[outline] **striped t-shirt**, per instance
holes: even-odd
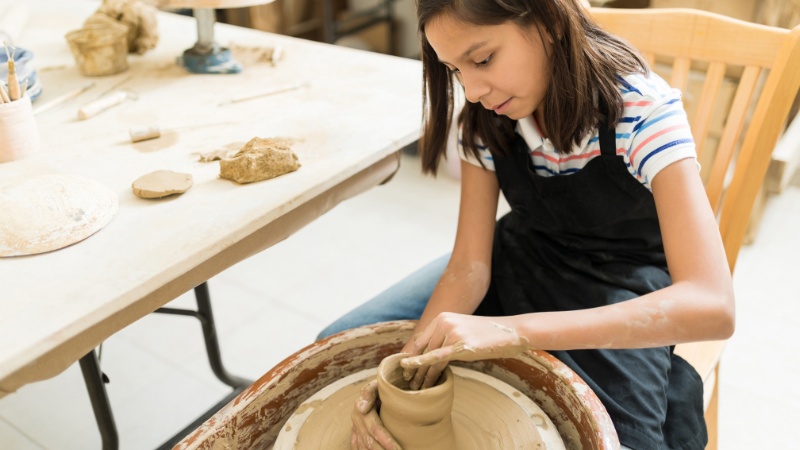
[[[622,155],[630,173],[648,189],[652,180],[660,170],[672,163],[685,158],[696,158],[696,151],[691,132],[681,100],[681,91],[672,88],[656,74],[651,72],[649,76],[634,74],[618,78],[618,84],[624,104],[624,111],[616,127],[616,140],[617,154]],[[528,144],[536,173],[543,176],[568,175],[579,171],[593,158],[600,155],[599,132],[594,130],[584,137],[569,155],[559,155],[550,140],[542,136],[532,115],[531,116],[517,121],[516,130]],[[479,146],[480,159],[488,170],[494,170],[493,158],[487,147]],[[466,155],[459,137],[457,150],[462,158],[475,165],[481,165],[473,155]]]

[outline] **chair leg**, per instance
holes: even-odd
[[[719,395],[718,397],[720,380],[719,375],[719,365],[718,363],[714,370],[716,379],[714,385],[711,398],[708,406],[705,412],[705,419],[707,427],[709,440],[705,450],[718,450],[718,409]]]

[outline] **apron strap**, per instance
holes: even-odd
[[[616,137],[615,128],[610,128],[607,121],[604,120],[601,124],[599,130],[599,140],[601,152],[602,155],[611,156],[616,156]]]

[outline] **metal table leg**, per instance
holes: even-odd
[[[191,316],[198,319],[201,323],[207,353],[212,370],[216,377],[225,384],[234,388],[246,387],[252,384],[252,380],[248,380],[231,374],[225,369],[221,359],[221,355],[213,313],[211,308],[210,297],[207,281],[194,288],[198,311],[173,308],[159,308],[154,312],[159,313]]]
[[[210,296],[207,284],[205,282],[194,289],[197,303],[197,310],[188,310],[173,308],[160,308],[154,312],[196,317],[201,323],[207,353],[212,371],[219,380],[234,389],[231,393],[162,445],[158,449],[170,449],[185,436],[195,429],[207,419],[228,403],[253,382],[250,380],[230,374],[225,368],[222,362],[220,348],[210,301]],[[103,450],[117,450],[119,446],[119,439],[114,419],[104,383],[104,377],[100,369],[96,351],[92,351],[80,359],[80,365],[102,439]]]
[[[96,352],[93,350],[80,359],[80,365],[94,413],[102,439],[102,446],[103,450],[115,450],[119,448],[119,442],[118,435],[113,415],[111,409],[101,370],[100,369]]]

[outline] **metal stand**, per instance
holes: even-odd
[[[250,380],[230,374],[225,368],[223,364],[212,311],[207,283],[204,282],[194,289],[197,306],[197,311],[172,308],[160,308],[154,312],[168,314],[190,316],[197,318],[201,323],[207,353],[212,370],[216,377],[225,384],[235,389],[230,394],[162,445],[158,449],[170,449],[185,436],[195,429],[217,411],[228,403],[253,382]],[[118,435],[106,389],[104,384],[107,380],[100,369],[96,352],[92,350],[79,361],[98,426],[102,439],[102,450],[117,450],[119,446]]]
[[[233,59],[230,49],[221,47],[215,42],[214,33],[214,26],[216,22],[216,10],[208,8],[200,8],[192,10],[197,23],[198,41],[193,47],[184,51],[183,55],[177,58],[178,64],[185,68],[190,72],[200,74],[229,74],[238,73],[243,70],[242,64]]]

